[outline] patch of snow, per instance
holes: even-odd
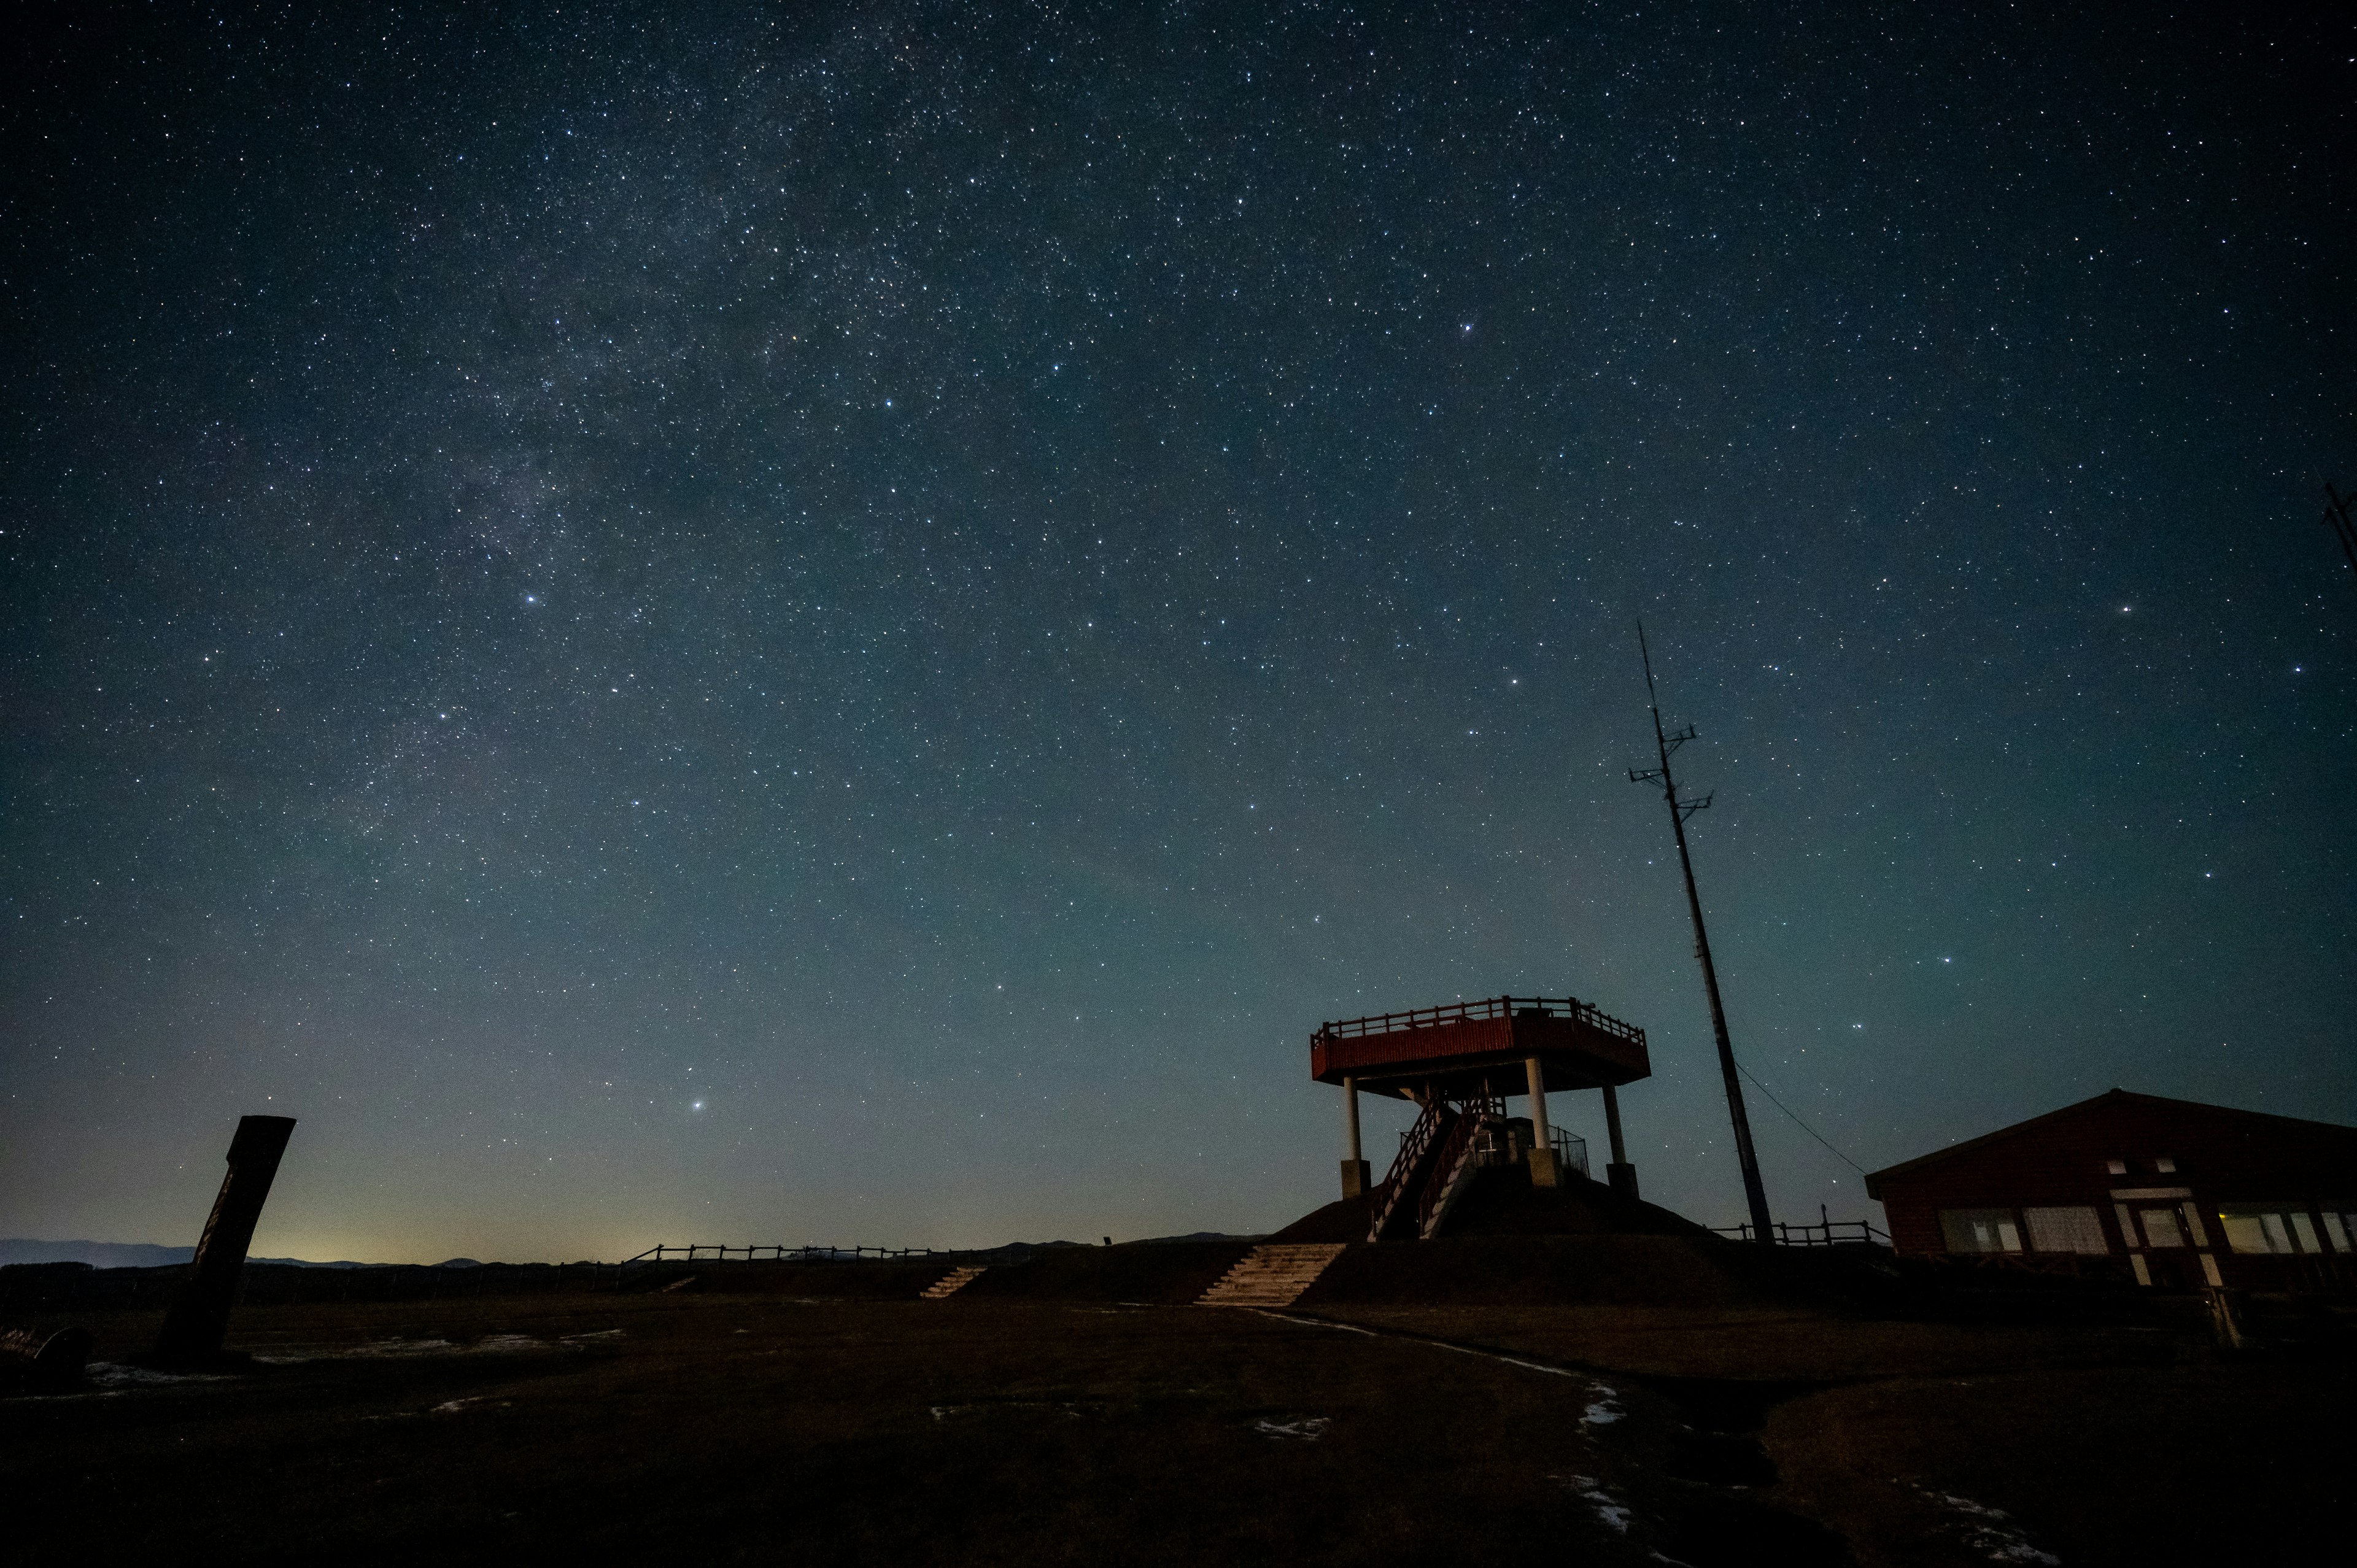
[[[1947,1510],[1962,1516],[1967,1523],[1966,1543],[1996,1563],[2060,1565],[2061,1559],[2031,1544],[2026,1533],[2014,1524],[2007,1512],[1953,1494],[1934,1491],[1920,1485],[1914,1487],[1923,1497]]]
[[[169,1373],[130,1365],[91,1361],[84,1369],[89,1380],[102,1389],[116,1390],[135,1386],[160,1385],[193,1382],[230,1380],[231,1374]]]
[[[525,1354],[553,1350],[559,1347],[532,1336],[513,1333],[486,1336],[465,1348],[442,1338],[405,1339],[398,1337],[361,1345],[332,1354],[351,1359],[393,1359],[470,1355]],[[605,1337],[605,1335],[574,1337],[564,1344]]]
[[[1619,1533],[1626,1534],[1633,1519],[1633,1510],[1604,1490],[1595,1477],[1576,1475],[1557,1478],[1571,1487],[1575,1493],[1587,1502],[1601,1520]]]
[[[1626,1412],[1617,1402],[1618,1391],[1603,1384],[1593,1384],[1588,1391],[1592,1399],[1582,1418],[1582,1424],[1590,1426],[1609,1424],[1624,1419]]]
[[[1254,1422],[1254,1431],[1275,1439],[1314,1442],[1319,1439],[1331,1424],[1331,1418],[1315,1417],[1286,1423],[1276,1423],[1263,1419]]]

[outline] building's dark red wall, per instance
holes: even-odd
[[[1943,1253],[1939,1210],[2083,1205],[2096,1208],[2114,1249],[2122,1249],[2110,1194],[2118,1188],[2188,1187],[2206,1215],[2222,1204],[2283,1201],[2307,1206],[2357,1198],[2357,1130],[2126,1093],[2114,1093],[1918,1165],[1877,1173],[1873,1185],[1886,1209],[1893,1248],[1903,1254]],[[2164,1156],[2177,1162],[2174,1174],[2158,1173],[2154,1163]],[[2125,1159],[2126,1175],[2109,1174],[2106,1160]],[[2223,1239],[2211,1238],[2223,1260]]]

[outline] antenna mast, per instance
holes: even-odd
[[[2342,497],[2329,480],[2324,487],[2328,501],[2328,508],[2321,520],[2333,529],[2336,537],[2348,559],[2352,572],[2357,572],[2357,519],[2352,519],[2352,499]]]
[[[1713,796],[1682,802],[1671,767],[1671,755],[1697,734],[1691,725],[1674,736],[1664,733],[1650,663],[1650,654],[1640,620],[1638,628],[1660,764],[1655,769],[1628,771],[1632,783],[1661,782],[1670,810],[1695,939],[1695,951],[1702,970],[1749,1213],[1752,1240],[1771,1247],[1775,1241],[1695,878],[1684,832],[1686,818],[1710,806]]]

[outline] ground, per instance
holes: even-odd
[[[18,1499],[12,1533],[59,1550],[252,1561],[517,1558],[641,1552],[823,1563],[1452,1563],[1480,1560],[1773,1564],[2291,1561],[2335,1494],[2346,1449],[2336,1424],[2357,1391],[2348,1361],[2321,1351],[2226,1359],[2186,1324],[2041,1326],[1876,1321],[1821,1305],[1304,1305],[1290,1315],[1027,1296],[1001,1292],[936,1302],[713,1290],[710,1276],[674,1294],[584,1292],[407,1302],[247,1305],[231,1336],[258,1363],[221,1380],[139,1381],[115,1371],[76,1396],[0,1401],[0,1467]],[[151,1342],[158,1313],[72,1314],[111,1364]]]

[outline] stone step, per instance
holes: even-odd
[[[1291,1305],[1346,1248],[1344,1244],[1263,1244],[1236,1263],[1198,1300],[1200,1305],[1278,1307]]]
[[[955,1268],[920,1293],[920,1299],[938,1300],[952,1294],[986,1271],[988,1265],[963,1265]]]

